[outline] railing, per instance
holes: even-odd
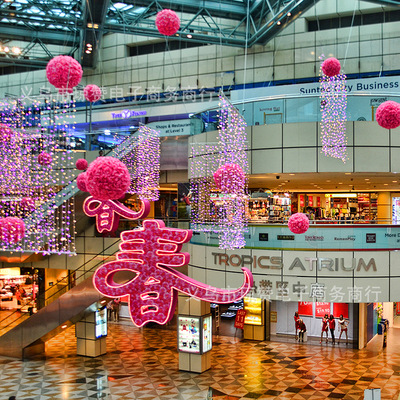
[[[277,95],[246,99],[243,101],[234,100],[230,102],[237,107],[244,117],[248,126],[271,124],[309,122],[321,122],[321,100],[319,94],[304,94],[300,95]],[[389,100],[400,102],[400,95],[393,93],[378,93],[374,95],[359,93],[347,94],[346,121],[373,121],[376,108],[383,102]],[[219,108],[213,108],[196,114],[192,114],[192,118],[199,119],[203,124],[192,124],[192,135],[210,131],[218,130],[218,120]]]
[[[39,295],[37,299],[27,303],[24,307],[32,308],[32,312],[36,304],[42,304],[46,306],[54,301],[68,290],[65,289],[80,283],[92,275],[97,267],[98,267],[106,261],[108,261],[114,257],[114,255],[108,255],[106,256],[103,254],[117,244],[115,242],[102,250],[102,251],[83,264],[75,270],[69,272],[68,276],[56,282],[55,285],[62,285],[63,287],[56,289],[52,286]],[[31,313],[23,313],[19,310],[16,310],[0,321],[0,336],[10,330],[29,317]],[[103,259],[96,263],[98,257],[102,257]],[[92,267],[90,264],[94,261],[95,263]],[[75,281],[76,283],[71,283],[71,280]],[[88,270],[84,270],[89,266],[90,266]]]

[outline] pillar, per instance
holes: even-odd
[[[192,316],[196,319],[210,315],[210,303],[199,300],[185,295],[179,294],[178,301],[178,344],[179,342],[179,317],[188,317]],[[211,368],[211,351],[208,351],[202,354],[197,354],[179,351],[179,370],[201,373]],[[203,335],[202,331],[203,327],[199,325],[199,340],[203,340]],[[212,333],[209,339],[212,346]],[[212,332],[212,326],[210,331]],[[211,324],[212,319],[210,321]]]
[[[392,213],[391,206],[391,196],[390,192],[379,192],[378,194],[377,205],[377,222],[380,224],[390,224],[391,222]]]

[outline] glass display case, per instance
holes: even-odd
[[[197,354],[202,354],[211,350],[212,348],[212,319],[211,315],[201,316],[190,316],[178,315],[178,351],[183,352]]]

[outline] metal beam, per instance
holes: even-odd
[[[41,40],[45,43],[50,44],[70,46],[74,46],[78,39],[72,37],[71,32],[65,32],[65,33],[52,29],[46,29],[38,31],[32,30],[25,28],[17,26],[12,26],[6,23],[0,23],[0,37],[4,37],[10,39],[27,41],[30,42],[32,38],[36,38]]]

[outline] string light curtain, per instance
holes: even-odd
[[[245,239],[244,235],[247,229],[247,220],[245,214],[245,210],[247,191],[247,184],[246,173],[248,169],[248,164],[246,150],[246,124],[241,114],[224,96],[220,95],[218,119],[219,123],[218,144],[193,144],[190,157],[190,167],[192,196],[191,211],[192,226],[194,230],[217,233],[219,237],[219,248],[224,249],[237,249],[245,246]]]
[[[346,151],[347,147],[346,124],[347,119],[346,115],[347,101],[346,74],[340,74],[340,64],[338,60],[334,58],[329,58],[321,62],[320,74],[320,96],[321,118],[321,131],[322,151],[328,156],[340,159],[346,163],[347,155]],[[320,59],[322,61],[325,56],[321,56]]]
[[[71,133],[75,116],[75,102],[68,97],[62,99],[33,100],[29,103],[18,99],[7,99],[0,102],[1,110],[1,123],[11,129],[11,135],[0,147],[0,156],[2,160],[0,164],[0,219],[16,218],[14,226],[20,233],[16,235],[3,230],[11,229],[9,224],[1,224],[2,232],[0,239],[0,250],[5,251],[27,251],[44,253],[75,254],[75,222],[74,199],[69,199],[60,203],[56,203],[56,196],[60,189],[72,181],[74,168],[72,150]],[[23,235],[21,228],[22,224],[24,228]]]
[[[138,132],[137,141],[131,143],[131,147],[126,155],[122,157],[121,161],[127,166],[132,178],[131,185],[128,192],[133,194],[137,194],[138,198],[142,200],[157,201],[159,197],[160,159],[160,139],[159,132],[144,125],[140,125]]]

